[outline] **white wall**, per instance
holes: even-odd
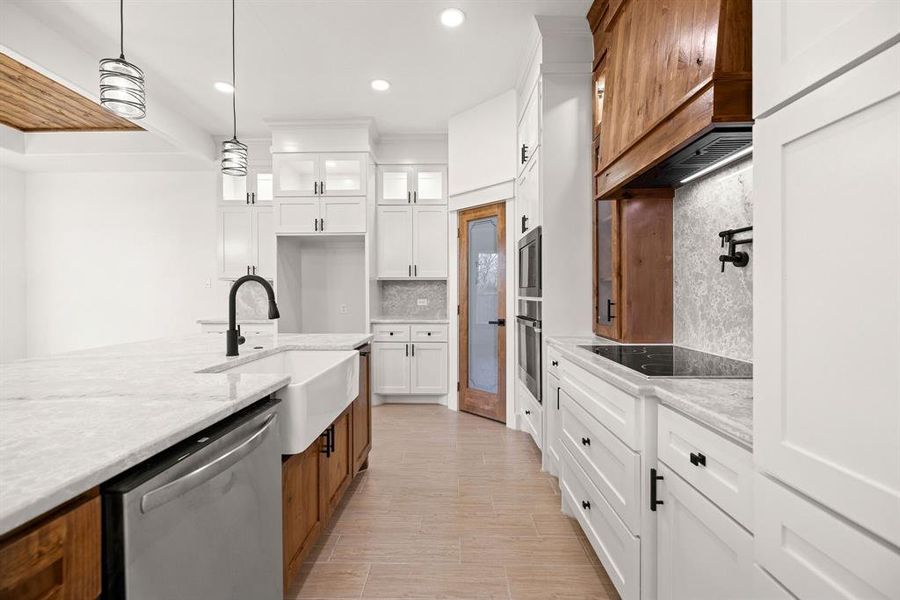
[[[511,90],[452,117],[448,122],[449,168],[449,195],[453,196],[484,188],[514,181],[516,174],[516,158],[515,149],[517,141],[516,120],[516,92]],[[485,202],[496,201],[503,198],[496,198]]]
[[[27,355],[38,356],[83,348],[197,332],[196,318],[224,313],[226,298],[213,280],[216,260],[215,201],[217,193],[216,171],[191,172],[29,173],[26,177],[26,223],[25,250],[27,258]]]
[[[25,177],[23,173],[6,167],[0,167],[0,363],[25,357],[26,351],[26,332],[25,327],[26,301],[25,270],[26,266],[25,247]]]

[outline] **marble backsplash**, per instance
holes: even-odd
[[[384,318],[431,318],[442,319],[447,318],[447,286],[446,281],[394,281],[386,280],[379,282],[380,294],[380,314],[372,316]],[[419,306],[417,302],[420,298],[427,300],[427,306]]]
[[[677,189],[675,195],[673,220],[674,344],[746,361],[752,361],[752,293],[753,245],[739,246],[740,250],[747,251],[751,257],[749,265],[739,269],[727,263],[723,274],[718,256],[726,252],[720,246],[719,231],[752,225],[752,160],[748,159]],[[752,236],[751,232],[736,237]]]

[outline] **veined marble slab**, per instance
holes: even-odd
[[[0,535],[7,532],[82,493],[285,386],[291,377],[278,375],[221,373],[225,369],[283,350],[352,350],[370,341],[371,334],[292,334],[248,336],[239,357],[225,358],[224,338],[201,333],[181,338],[164,339],[100,348],[0,365]]]
[[[442,318],[414,318],[372,318],[370,323],[379,324],[448,324],[450,319]]]
[[[600,344],[618,344],[614,341],[595,337],[552,337],[547,339],[547,343],[557,349],[569,360],[608,382],[635,396],[654,396],[661,403],[699,422],[742,445],[751,448],[753,440],[752,425],[753,419],[752,410],[753,400],[751,379],[724,379],[648,378],[631,369],[579,347],[583,345]]]

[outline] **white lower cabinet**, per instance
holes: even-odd
[[[900,552],[829,511],[808,501],[781,484],[759,473],[756,478],[755,555],[756,561],[800,599],[875,599],[884,600],[900,598]],[[893,518],[900,518],[896,511]]]
[[[547,388],[545,394],[545,400],[543,405],[545,409],[544,414],[545,433],[544,438],[543,466],[549,473],[558,477],[560,470],[560,450],[561,442],[560,422],[561,418],[560,411],[560,388],[558,378],[548,369],[547,378]]]
[[[660,464],[657,472],[662,478],[657,485],[657,499],[663,502],[658,506],[657,553],[658,599],[663,600],[704,600],[749,599],[754,597],[753,570],[753,536],[693,487],[664,465]]]
[[[543,412],[541,404],[535,399],[525,385],[521,380],[517,380],[519,404],[519,411],[520,429],[526,431],[532,438],[538,449],[543,449]]]
[[[378,324],[373,326],[375,340],[372,345],[373,393],[385,395],[442,395],[447,393],[448,381],[448,358],[447,325]],[[418,342],[411,339],[414,334],[418,338],[445,340],[432,342]]]

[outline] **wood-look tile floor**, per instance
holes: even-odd
[[[439,406],[421,405],[386,405],[373,408],[373,446],[367,471],[357,477],[326,531],[286,593],[286,599],[364,598],[369,599],[511,599],[518,600],[585,599],[618,599],[616,592],[576,523],[561,513],[557,480],[541,471],[540,453],[526,433],[512,431],[501,424]]]

